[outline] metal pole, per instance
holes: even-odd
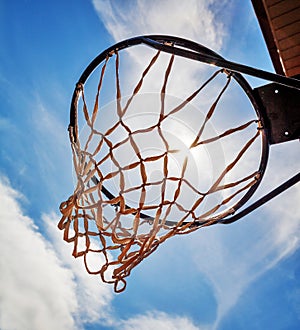
[[[280,194],[300,181],[300,172],[294,176],[273,190],[272,191],[261,198],[242,211],[226,219],[226,218],[219,221],[218,223],[224,224],[228,224],[236,221],[240,219],[246,215],[250,213]]]
[[[269,72],[226,60],[221,57],[212,55],[213,54],[202,53],[172,46],[165,44],[146,37],[142,38],[144,43],[156,49],[183,57],[203,62],[220,67],[236,72],[242,73],[263,79],[275,82],[279,84],[298,89],[300,89],[300,80],[284,76]]]

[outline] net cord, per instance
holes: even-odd
[[[200,227],[217,223],[229,213],[233,212],[252,195],[261,179],[267,160],[266,134],[263,128],[263,120],[259,118],[227,130],[214,137],[202,140],[202,134],[206,126],[216,111],[219,101],[229,85],[232,78],[237,79],[244,89],[249,87],[240,76],[227,70],[221,69],[216,72],[195,91],[188,96],[184,101],[167,114],[165,110],[165,96],[168,82],[173,66],[175,56],[173,53],[166,68],[160,93],[161,97],[160,114],[158,124],[137,132],[132,131],[123,120],[124,116],[132,101],[141,89],[145,78],[159,56],[161,49],[156,53],[142,74],[125,106],[121,106],[121,92],[119,72],[119,47],[102,53],[104,62],[102,67],[93,110],[90,116],[86,103],[84,91],[84,83],[88,76],[94,69],[95,61],[89,66],[80,79],[73,94],[69,131],[73,154],[74,165],[78,180],[77,186],[74,193],[67,201],[62,203],[60,208],[62,215],[58,227],[64,231],[64,240],[74,243],[73,256],[77,257],[84,256],[85,267],[90,274],[99,274],[103,282],[113,283],[116,293],[125,290],[126,282],[124,278],[128,276],[133,268],[154,251],[165,240],[177,234],[185,234],[195,230]],[[184,177],[187,164],[187,160],[183,163],[180,177],[170,177],[168,171],[168,155],[174,152],[170,147],[160,126],[163,121],[189,104],[215,77],[224,72],[227,76],[227,81],[211,105],[194,141],[191,148],[210,143],[245,129],[252,124],[256,124],[260,127],[254,136],[247,141],[239,153],[228,165],[207,191],[201,193]],[[115,55],[116,100],[117,106],[118,122],[102,134],[102,139],[97,148],[91,153],[87,151],[93,134],[100,134],[94,126],[98,111],[99,98],[107,63]],[[235,167],[251,145],[261,135],[263,144],[262,156],[259,169],[255,172],[234,182],[222,184],[223,177]],[[165,152],[157,156],[143,158],[134,138],[135,135],[152,130],[156,127],[165,147]],[[236,192],[228,196],[212,208],[201,215],[196,215],[196,210],[207,196],[219,190],[223,190],[242,185]],[[114,156],[113,150],[123,144],[129,142],[139,160],[122,168]],[[91,131],[83,149],[78,138],[77,110],[78,98],[82,97],[84,118]],[[154,161],[162,158],[164,165],[164,179],[155,183],[148,183],[145,163]],[[183,184],[187,185],[197,193],[199,197],[190,209],[186,209],[177,201]],[[126,188],[122,172],[135,167],[139,168],[142,181],[141,185],[137,187]],[[149,184],[156,184],[161,186],[161,199],[159,204],[151,205],[145,205],[146,190]],[[133,189],[141,190],[138,206],[134,208],[125,204],[124,194]],[[119,196],[115,196],[104,187],[105,181],[120,174],[120,186]],[[128,133],[127,138],[114,145],[109,141],[109,136],[118,126],[122,126]],[[91,269],[88,263],[88,253],[94,253],[101,254],[105,260],[98,270]],[[240,201],[229,210],[216,216],[211,216],[221,207],[246,190],[247,191]],[[115,165],[117,170],[104,176],[99,168],[104,159],[110,159]],[[164,193],[167,180],[171,180],[177,183],[172,200],[166,200]],[[166,220],[173,206],[186,213],[178,222]],[[99,151],[104,142],[109,146],[109,152],[101,161],[96,162],[92,159]],[[122,228],[121,214],[133,216],[133,223],[130,229]],[[115,207],[115,218],[108,220],[102,213],[102,207]],[[138,228],[144,221],[152,226],[150,233],[138,234]],[[144,37],[121,45],[124,49],[129,45],[145,42]],[[111,259],[109,251],[120,250],[117,259]],[[92,247],[92,242],[96,238],[103,248],[97,249]],[[88,225],[96,219],[98,230],[94,231]],[[147,216],[144,211],[156,209],[154,217]],[[111,267],[113,268],[111,279],[107,279],[106,275]],[[161,229],[168,230],[162,236],[157,235]],[[257,112],[257,104],[249,96]],[[78,243],[84,239],[84,248]],[[94,198],[97,191],[99,202]],[[192,47],[201,47],[193,42]],[[192,216],[192,221],[187,219]],[[103,193],[108,199],[104,199]]]

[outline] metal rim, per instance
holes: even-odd
[[[78,137],[78,133],[76,128],[77,124],[77,105],[80,94],[80,86],[84,85],[88,78],[98,66],[114,51],[128,48],[140,44],[144,44],[162,51],[203,62],[212,64],[218,66],[219,60],[224,63],[225,59],[210,49],[202,45],[195,42],[174,36],[158,35],[148,35],[146,36],[140,36],[124,40],[106,49],[95,58],[91,62],[84,71],[80,77],[73,93],[70,111],[70,122],[69,127],[71,143],[75,143]],[[269,146],[266,127],[266,118],[264,110],[259,97],[255,93],[244,77],[239,72],[233,72],[232,76],[243,89],[251,103],[261,124],[261,143],[262,147],[258,171],[260,175],[257,180],[242,197],[241,199],[228,209],[218,214],[218,219],[224,212],[224,216],[220,220],[216,220],[216,223],[225,218],[233,214],[247,202],[255,192],[259,185],[263,177],[267,165],[269,150]],[[106,197],[110,199],[116,197],[103,186],[102,190]],[[193,225],[200,226],[205,224],[207,220],[202,221],[195,221]],[[145,218],[152,219],[152,217],[141,212],[141,218]],[[167,225],[173,225],[177,223],[176,221],[168,221]],[[184,56],[187,51],[189,56]],[[214,216],[208,220],[214,220]]]

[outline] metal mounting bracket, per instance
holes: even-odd
[[[264,106],[267,118],[267,122],[269,130],[269,144],[275,144],[285,142],[300,138],[300,90],[273,83],[256,88],[255,90],[257,91]]]

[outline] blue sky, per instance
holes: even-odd
[[[72,160],[67,131],[70,100],[76,81],[87,64],[104,49],[116,42],[136,35],[157,33],[181,36],[206,45],[231,60],[272,71],[272,66],[250,1],[178,1],[174,0],[152,1],[105,1],[101,0],[51,1],[4,1],[0,1],[0,82],[0,217],[1,225],[0,240],[2,244],[0,264],[0,328],[4,330],[15,329],[178,329],[276,329],[298,329],[300,322],[300,231],[299,186],[294,187],[261,209],[235,224],[201,229],[191,234],[170,239],[131,273],[125,293],[115,295],[111,288],[85,272],[81,260],[72,259],[70,247],[62,241],[62,235],[56,226],[60,218],[58,207],[73,191]],[[272,146],[267,173],[256,196],[260,196],[297,172],[299,161],[299,143],[295,142]],[[249,81],[254,88],[266,83],[250,77]]]

